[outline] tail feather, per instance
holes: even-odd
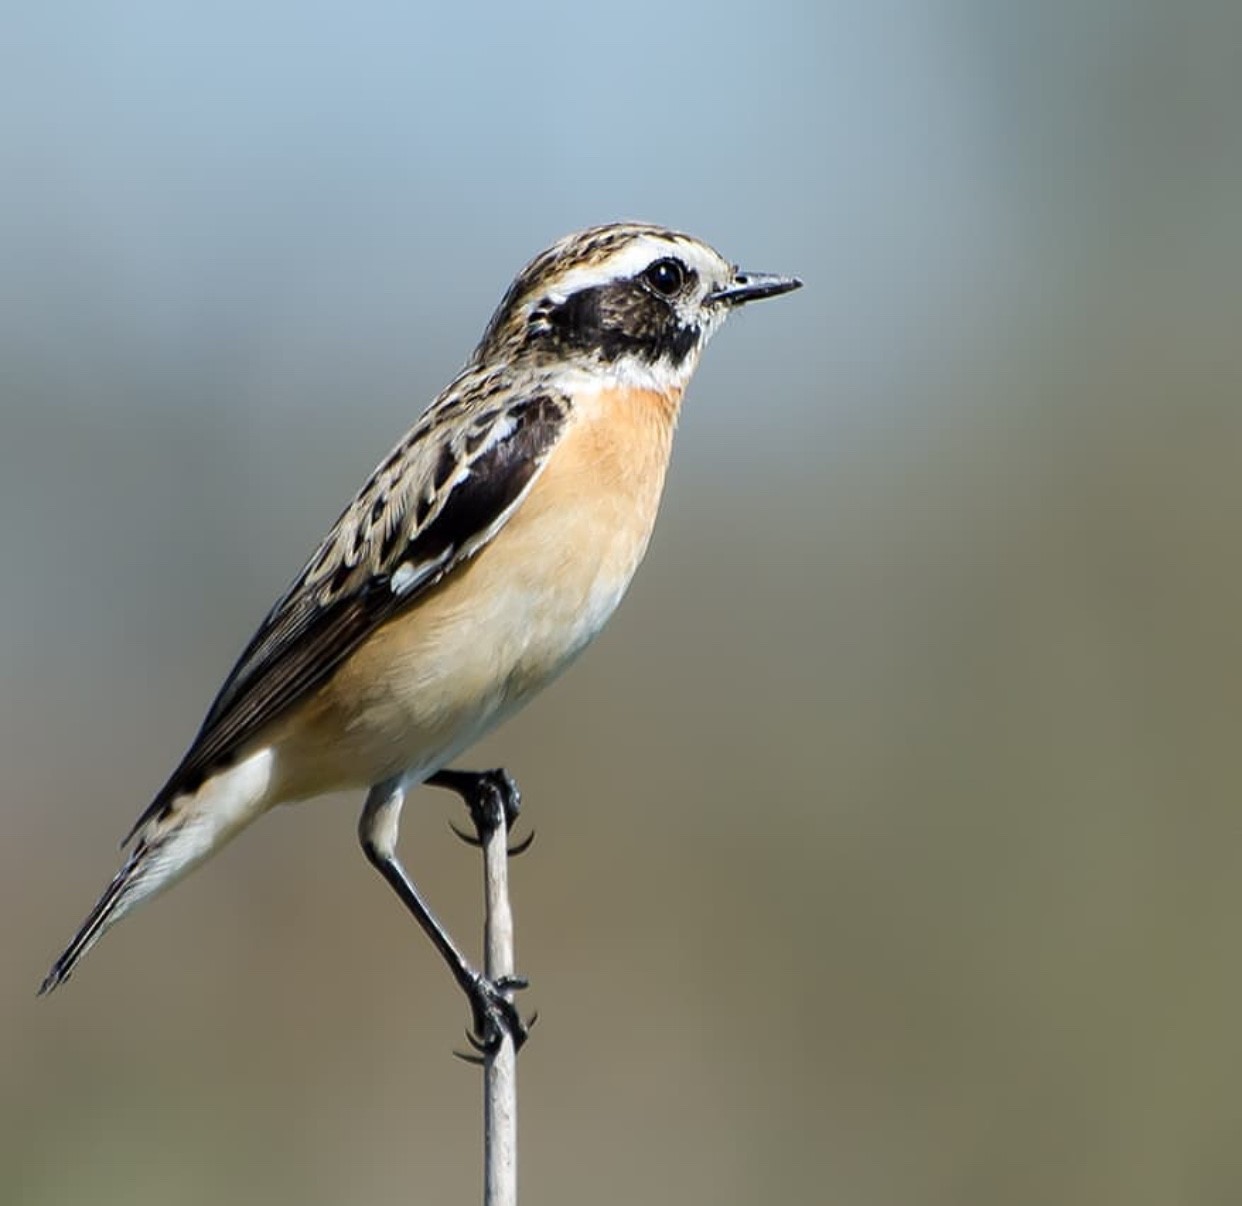
[[[54,963],[38,990],[40,996],[49,993],[69,978],[76,965],[108,928],[121,918],[136,901],[132,900],[134,886],[141,876],[142,866],[146,860],[149,847],[143,842],[136,847],[120,870],[114,877],[73,938]]]
[[[221,770],[205,782],[195,794],[178,796],[145,822],[137,844],[62,954],[58,957],[39,989],[39,995],[47,994],[69,978],[77,964],[106,931],[142,901],[168,888],[225,844],[271,805],[272,751],[264,748],[237,765]]]

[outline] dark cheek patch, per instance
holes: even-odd
[[[605,362],[611,363],[626,355],[636,356],[651,363],[666,360],[677,366],[682,363],[698,344],[701,330],[696,326],[682,324],[670,305],[633,281],[622,281],[579,291],[546,312],[547,334],[560,350],[598,354]]]

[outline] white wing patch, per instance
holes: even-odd
[[[415,583],[418,576],[414,566],[409,562],[403,562],[397,568],[390,578],[390,588],[394,594],[405,594]]]
[[[392,593],[396,595],[404,595],[424,583],[444,568],[454,550],[449,549],[438,558],[416,564],[410,561],[405,561],[399,564],[390,577],[389,583]]]

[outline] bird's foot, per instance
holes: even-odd
[[[435,776],[432,781],[458,792],[468,806],[475,831],[472,835],[450,822],[450,826],[459,838],[471,846],[481,847],[503,822],[507,832],[512,830],[520,814],[521,806],[521,792],[514,778],[503,767],[481,772],[467,772],[447,771]],[[512,857],[524,853],[535,839],[533,832],[509,848],[508,854]]]
[[[479,973],[472,983],[468,991],[472,1013],[472,1031],[467,1033],[467,1039],[477,1052],[485,1056],[495,1054],[507,1036],[513,1041],[515,1052],[521,1049],[529,1034],[529,1026],[521,1016],[510,996],[511,992],[528,987],[528,980],[519,976],[505,976],[492,981]]]
[[[521,807],[521,792],[515,779],[502,767],[478,773],[474,790],[467,802],[479,836],[483,840],[503,822],[507,830],[511,830],[517,821]]]

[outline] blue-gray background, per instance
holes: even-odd
[[[332,799],[273,814],[204,871],[107,938],[66,992],[36,1004],[33,987],[114,867],[117,840],[178,756],[246,635],[362,478],[461,362],[519,264],[564,231],[620,216],[688,228],[748,267],[803,274],[805,291],[747,312],[718,338],[690,392],[660,527],[630,600],[579,668],[476,753],[519,774],[540,840],[513,870],[521,965],[542,1019],[521,1066],[523,1196],[537,1202],[1212,1203],[1242,1196],[1242,868],[1238,515],[1242,500],[1242,85],[1238,5],[1137,2],[613,5],[189,4],[9,5],[0,38],[0,752],[4,786],[0,856],[0,1201],[133,1203],[474,1201],[479,1183],[477,1077],[448,1056],[466,1015],[431,952],[355,848],[355,800]],[[463,939],[476,933],[477,861],[446,833],[454,802],[428,791],[405,822],[407,859]]]

